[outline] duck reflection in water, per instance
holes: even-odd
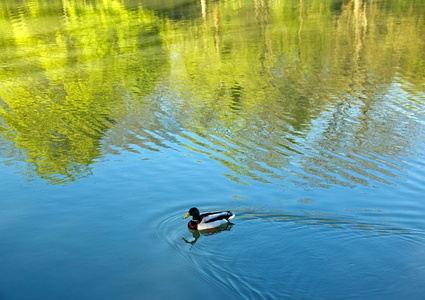
[[[190,241],[184,237],[182,239],[185,243],[190,244],[194,247],[195,244],[201,236],[209,236],[213,235],[218,234],[224,231],[230,231],[234,224],[230,222],[224,224],[219,227],[211,229],[204,230],[200,230],[202,231],[188,229],[191,233],[193,237],[193,241]]]

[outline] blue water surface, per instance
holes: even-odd
[[[244,5],[236,1],[192,2],[111,1],[107,3],[57,2],[48,7],[42,0],[20,5],[8,0],[0,6],[1,32],[0,137],[0,299],[419,299],[425,296],[425,94],[423,60],[423,3],[414,0],[402,6],[396,1],[322,1],[305,4],[283,1],[261,1]],[[207,232],[191,232],[182,218],[193,205],[203,212],[229,210],[237,215],[229,225]]]

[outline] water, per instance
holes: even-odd
[[[189,298],[270,299],[422,299],[425,292],[425,203],[424,199],[425,67],[425,5],[420,1],[186,1],[35,1],[1,1],[0,6],[0,268],[0,299],[185,299]],[[191,233],[182,217],[192,205],[203,211],[232,210],[237,216],[230,225],[214,232]]]

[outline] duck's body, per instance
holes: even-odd
[[[236,216],[231,211],[209,212],[210,213],[199,214],[199,210],[194,207],[189,210],[188,214],[183,218],[185,219],[192,215],[192,220],[188,222],[188,228],[192,230],[204,230],[211,229],[219,227],[224,224],[228,223],[230,219],[232,219]]]

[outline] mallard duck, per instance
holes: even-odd
[[[185,219],[192,216],[192,220],[188,222],[188,228],[192,230],[203,230],[215,228],[227,223],[228,221],[236,216],[231,211],[227,211],[213,212],[205,213],[200,215],[199,210],[195,207],[189,209],[188,213],[182,218]]]

